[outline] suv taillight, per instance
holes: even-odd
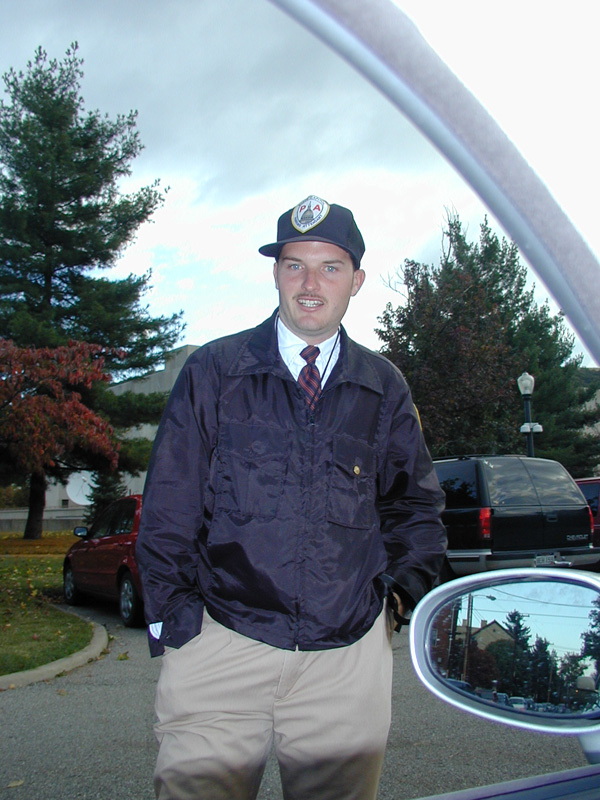
[[[484,540],[491,540],[491,517],[492,515],[491,508],[487,507],[481,507],[479,514],[479,537]]]
[[[590,541],[592,542],[593,546],[597,547],[600,545],[600,541],[596,541],[600,536],[595,535],[595,528],[594,517],[590,506],[588,504],[588,509],[590,520],[590,530],[591,528]]]

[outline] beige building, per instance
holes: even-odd
[[[169,394],[181,370],[187,359],[198,347],[193,345],[185,345],[170,352],[166,357],[164,369],[152,373],[142,377],[130,379],[114,385],[110,389],[118,395],[130,392],[141,394],[149,394],[159,392]],[[137,477],[124,476],[125,483],[130,494],[141,493],[144,485],[145,473]],[[131,435],[138,438],[143,437],[153,440],[156,434],[157,425],[143,425],[131,429]]]

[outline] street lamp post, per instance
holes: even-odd
[[[465,634],[463,660],[463,665],[462,680],[468,682],[469,680],[469,650],[471,642],[471,637],[473,614],[473,598],[472,594],[468,594],[467,621]]]
[[[543,431],[542,426],[537,423],[532,423],[531,408],[531,398],[534,390],[535,380],[533,376],[524,371],[517,380],[519,390],[523,398],[524,406],[525,423],[521,426],[520,432],[526,434],[527,456],[534,457],[534,447],[533,434],[538,433]]]

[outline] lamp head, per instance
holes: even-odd
[[[517,378],[517,382],[520,393],[524,396],[528,396],[532,395],[534,390],[535,380],[533,376],[526,372],[524,372]]]

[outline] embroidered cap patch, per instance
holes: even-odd
[[[292,212],[291,220],[293,227],[301,233],[305,233],[321,223],[329,213],[330,207],[328,203],[317,196],[311,195],[295,207]]]

